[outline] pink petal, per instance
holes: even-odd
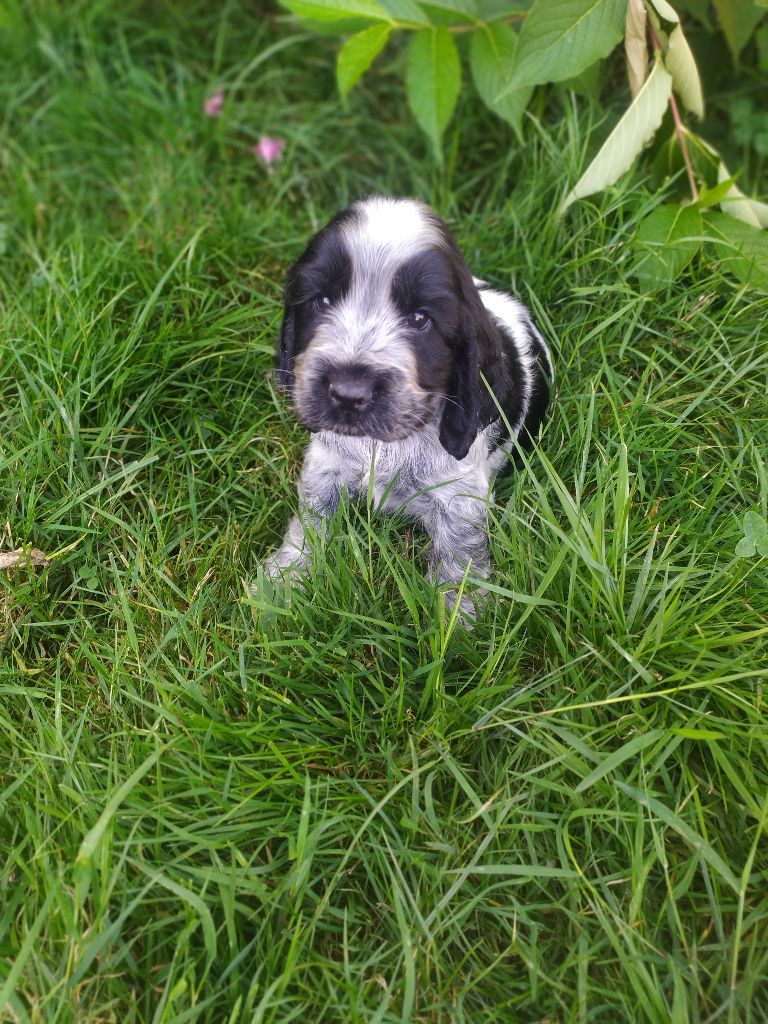
[[[252,155],[259,157],[269,168],[276,161],[281,158],[282,151],[286,144],[285,140],[281,138],[272,138],[268,136],[261,136],[258,143],[251,148]]]
[[[221,115],[224,101],[224,95],[223,90],[219,89],[210,96],[204,103],[204,113],[210,117],[217,117]]]

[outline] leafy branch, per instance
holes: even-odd
[[[743,195],[714,147],[685,124],[682,109],[699,120],[704,117],[704,98],[699,72],[677,10],[666,0],[535,0],[527,6],[492,0],[280,0],[285,7],[317,29],[347,37],[338,54],[337,82],[343,100],[396,36],[407,37],[405,88],[410,111],[431,142],[436,161],[442,162],[442,141],[462,88],[462,49],[467,57],[473,85],[482,102],[512,127],[522,145],[524,114],[536,88],[551,83],[568,83],[596,66],[623,42],[632,102],[560,206],[562,214],[577,200],[610,187],[631,167],[658,132],[668,109],[692,196],[688,204],[659,206],[641,224],[635,239],[635,273],[642,286],[651,290],[668,284],[682,272],[706,240],[710,252],[742,283],[768,291],[768,205]],[[760,22],[762,9],[748,0],[714,0],[718,17],[734,62]],[[698,170],[691,148],[711,171]],[[675,0],[685,7],[691,0]]]

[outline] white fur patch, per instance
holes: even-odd
[[[486,287],[481,287],[480,296],[485,306],[507,329],[514,340],[520,356],[527,368],[533,367],[536,360],[535,354],[530,352],[530,348],[527,342],[522,346],[519,339],[526,338],[527,329],[533,329],[545,353],[550,377],[554,377],[553,366],[550,351],[544,339],[533,323],[527,309],[520,301],[509,295]],[[475,278],[476,285],[482,286],[483,282]]]
[[[355,266],[361,276],[373,271],[388,283],[397,267],[412,256],[431,246],[443,246],[443,240],[440,229],[430,220],[427,209],[417,202],[410,200],[375,197],[356,204],[355,208],[361,216],[361,220],[347,222],[341,228],[350,248]]]
[[[373,244],[398,247],[415,242],[425,245],[437,239],[437,232],[428,220],[422,207],[414,201],[382,198],[374,198],[363,201],[358,207],[364,216],[366,240]]]

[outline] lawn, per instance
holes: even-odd
[[[649,297],[637,288],[628,239],[657,200],[641,173],[557,219],[553,210],[584,164],[589,104],[555,97],[527,127],[525,148],[466,93],[440,169],[404,109],[398,79],[384,74],[341,109],[333,89],[333,41],[312,40],[250,4],[13,1],[0,13],[4,123],[0,128],[0,552],[31,544],[51,560],[1,571],[0,619],[0,1020],[18,1022],[213,1022],[326,1022],[760,1024],[768,1020],[768,558],[736,555],[746,513],[768,514],[768,304],[700,255],[674,288]],[[306,435],[269,385],[284,273],[310,234],[347,201],[374,192],[420,196],[446,217],[476,273],[530,302],[556,353],[557,393],[538,449],[498,488],[491,539],[496,571],[473,632],[445,615],[441,595],[423,579],[425,537],[363,504],[340,508],[305,590],[248,593],[246,583],[283,533]],[[288,140],[271,174],[249,150],[263,133]],[[202,104],[220,86],[226,95],[221,117],[205,117]]]

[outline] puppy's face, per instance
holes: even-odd
[[[370,199],[348,208],[315,236],[289,274],[277,377],[291,391],[299,419],[311,430],[372,437],[384,441],[402,440],[438,418],[447,400],[456,404],[456,367],[467,311],[462,296],[472,280],[444,226],[427,208],[407,200]]]

